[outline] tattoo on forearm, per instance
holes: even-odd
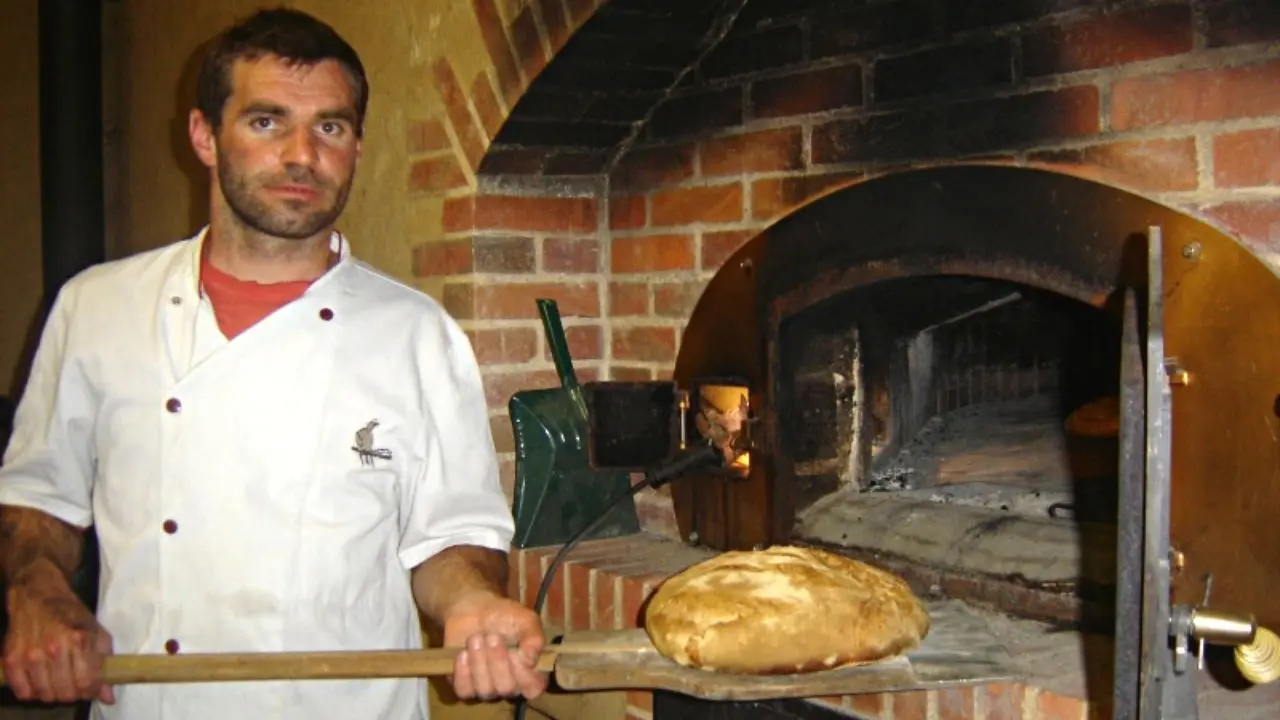
[[[6,583],[12,586],[47,562],[65,577],[69,577],[79,566],[81,551],[81,531],[47,514],[33,509],[10,506],[0,506],[0,570]]]

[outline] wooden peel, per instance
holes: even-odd
[[[168,655],[152,654],[110,656],[105,659],[102,674],[104,683],[110,685],[142,683],[181,683],[280,680],[399,678],[443,676],[451,675],[461,647],[415,650],[203,654]],[[565,654],[617,652],[618,642],[573,642],[548,645],[539,658],[535,668],[543,672],[553,672],[558,656]],[[6,684],[2,669],[0,671],[0,685]]]

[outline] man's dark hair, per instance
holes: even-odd
[[[232,90],[232,66],[240,59],[251,61],[267,56],[274,56],[290,63],[310,66],[325,60],[336,60],[346,71],[355,92],[358,136],[362,136],[369,91],[368,83],[363,66],[355,50],[329,25],[303,12],[285,8],[260,11],[228,29],[215,39],[204,59],[196,80],[196,105],[216,132],[221,128],[223,110]]]

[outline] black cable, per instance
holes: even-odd
[[[637,483],[614,499],[599,515],[568,539],[550,562],[541,583],[532,608],[539,618],[557,569],[563,559],[581,539],[587,536],[609,517],[616,507],[642,490],[651,487],[659,487],[681,473],[698,466],[713,464],[722,459],[722,453],[714,446],[706,445],[699,449],[686,454],[665,465],[646,471],[644,479]],[[524,696],[516,697],[514,720],[524,720],[527,703]]]

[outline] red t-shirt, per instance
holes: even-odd
[[[204,293],[208,296],[212,305],[220,328],[228,339],[232,339],[276,310],[301,296],[314,281],[293,281],[265,284],[238,279],[219,270],[210,264],[206,256],[201,259],[201,281]]]

